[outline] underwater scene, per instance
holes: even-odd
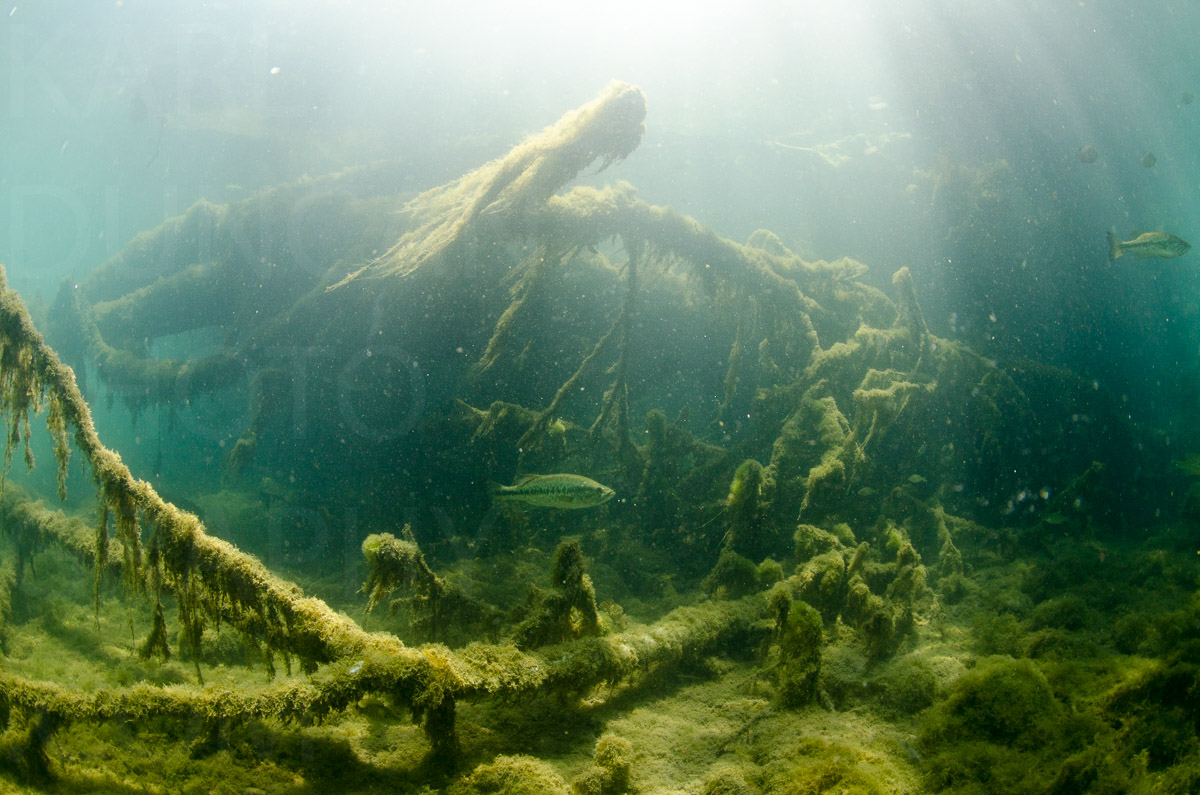
[[[317,0],[182,3],[45,1],[9,4],[0,17],[0,411],[5,447],[0,505],[0,793],[524,793],[528,794],[1200,793],[1200,256],[1190,245],[1200,239],[1200,5],[1180,1],[900,0],[715,3],[372,2]]]

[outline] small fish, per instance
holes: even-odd
[[[564,509],[589,508],[606,502],[616,494],[613,490],[587,477],[571,474],[551,474],[547,475],[529,475],[520,479],[512,486],[497,486],[494,491],[495,498],[523,502],[531,505]]]
[[[1158,160],[1152,152],[1146,151],[1140,160],[1141,165],[1146,168],[1152,168]]]
[[[913,484],[918,484],[926,482],[927,479],[919,474],[913,474],[908,477],[908,481]]]
[[[1099,151],[1093,146],[1089,144],[1081,147],[1076,153],[1076,157],[1081,163],[1090,164],[1096,162],[1099,157]]]
[[[1046,516],[1041,520],[1045,523],[1051,525],[1062,525],[1068,521],[1068,517],[1061,513],[1055,512]]]
[[[1131,241],[1120,241],[1114,233],[1108,232],[1109,252],[1109,261],[1114,261],[1126,253],[1140,259],[1153,258],[1168,259],[1178,257],[1188,252],[1191,247],[1189,243],[1172,234],[1160,231],[1143,233]]]
[[[360,672],[363,666],[364,662],[363,660],[359,660],[352,665],[349,669],[349,673],[352,675],[356,674]]]
[[[1189,92],[1184,92],[1181,97],[1181,105],[1189,105],[1193,103],[1195,99],[1194,93]]]

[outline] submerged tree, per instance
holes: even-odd
[[[5,471],[20,445],[30,465],[31,417],[44,407],[64,495],[72,439],[97,485],[100,518],[87,528],[9,491],[0,505],[20,560],[0,567],[0,623],[35,538],[63,545],[94,566],[97,611],[110,571],[150,602],[153,620],[140,652],[165,657],[170,651],[163,601],[175,600],[182,639],[199,681],[205,627],[232,626],[272,664],[277,655],[311,677],[248,693],[138,687],[89,694],[2,673],[0,720],[34,775],[53,731],[72,722],[167,717],[213,725],[250,716],[306,723],[327,718],[375,693],[421,720],[434,759],[461,760],[457,705],[488,697],[579,694],[598,685],[636,687],[647,674],[757,640],[775,643],[781,704],[792,707],[813,701],[820,664],[820,620],[846,623],[876,660],[893,655],[928,602],[924,567],[962,578],[948,511],[987,513],[990,502],[1035,477],[1054,483],[1092,463],[1080,437],[1052,447],[1052,420],[1105,409],[1067,373],[1005,369],[929,332],[907,267],[894,273],[895,302],[860,281],[866,267],[853,261],[806,262],[765,229],[739,245],[679,212],[645,203],[628,184],[560,190],[593,162],[605,167],[630,155],[641,139],[646,104],[638,88],[613,83],[601,96],[477,171],[404,202],[392,192],[397,167],[386,165],[285,185],[224,208],[204,203],[142,237],[54,302],[52,333],[56,346],[138,414],[154,404],[169,415],[188,401],[241,387],[250,408],[247,422],[224,429],[229,479],[296,482],[281,502],[309,495],[362,507],[365,525],[395,528],[410,500],[474,528],[485,515],[511,524],[507,545],[446,533],[441,542],[482,556],[533,543],[525,520],[486,513],[485,483],[544,468],[584,470],[611,482],[621,494],[590,541],[610,557],[667,546],[673,567],[697,585],[706,571],[714,598],[677,608],[646,627],[623,628],[602,618],[603,599],[584,570],[586,543],[559,543],[546,589],[536,589],[522,611],[467,595],[426,560],[419,527],[365,536],[370,608],[392,595],[424,637],[446,638],[445,628],[487,621],[493,643],[407,645],[393,635],[371,632],[267,570],[258,560],[208,533],[200,518],[164,500],[100,441],[73,373],[41,338],[14,292],[0,289],[0,404],[7,433]],[[680,393],[713,397],[669,422],[660,396],[642,387],[665,354],[663,343],[686,319],[715,341],[679,355]],[[216,348],[186,360],[154,357],[154,340],[224,329]],[[569,520],[538,516],[537,523],[558,531]],[[1021,458],[1025,449],[1050,450],[1043,459]],[[789,578],[777,559],[799,564]]]

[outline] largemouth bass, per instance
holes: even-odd
[[[496,499],[518,501],[532,505],[565,509],[587,508],[602,504],[615,496],[613,490],[587,477],[571,474],[526,475],[511,486],[497,486],[493,492]]]
[[[1109,262],[1113,261],[1126,254],[1142,259],[1151,258],[1175,258],[1187,253],[1191,247],[1189,243],[1170,233],[1158,231],[1144,233],[1130,241],[1120,241],[1113,232],[1108,232],[1109,252]]]

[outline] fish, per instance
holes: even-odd
[[[523,502],[531,505],[564,509],[576,509],[592,507],[605,503],[616,494],[613,490],[589,478],[580,475],[560,473],[543,475],[530,475],[520,478],[511,486],[497,485],[493,492],[495,499]]]
[[[1120,241],[1112,231],[1107,234],[1109,246],[1109,261],[1112,262],[1125,254],[1129,254],[1139,259],[1154,258],[1168,259],[1181,256],[1189,251],[1191,247],[1189,243],[1172,234],[1160,231],[1143,233],[1131,241]]]
[[[1096,162],[1099,157],[1099,151],[1093,146],[1089,144],[1081,147],[1076,153],[1076,157],[1081,163],[1090,164]]]
[[[1182,105],[1189,105],[1193,103],[1195,99],[1195,95],[1190,92],[1184,92],[1181,97],[1180,101]]]
[[[1156,156],[1152,152],[1146,151],[1140,160],[1141,165],[1146,168],[1151,168],[1156,164],[1157,160]]]

